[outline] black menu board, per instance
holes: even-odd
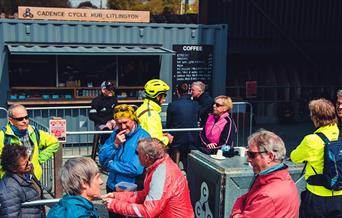
[[[211,91],[212,78],[213,66],[213,45],[173,45],[173,49],[176,53],[173,58],[173,76],[172,74],[173,82],[173,93],[175,96],[175,85],[182,82],[187,82],[190,86],[193,81],[202,81],[207,85],[209,94]]]

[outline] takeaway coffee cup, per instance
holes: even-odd
[[[236,147],[234,148],[238,151],[239,155],[239,156],[244,157],[245,157],[246,149],[246,147]]]
[[[217,149],[217,155],[216,153],[217,157],[223,157],[223,152],[220,148],[218,151]]]

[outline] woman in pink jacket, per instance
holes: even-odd
[[[204,148],[208,151],[210,151],[206,153],[214,153],[224,145],[227,145],[234,148],[237,132],[236,124],[229,114],[233,107],[232,101],[230,97],[222,95],[216,97],[213,106],[213,113],[209,114],[205,125],[202,132],[200,133],[201,143]]]
[[[281,138],[272,132],[264,130],[261,130],[251,135],[248,140],[249,148],[247,152],[247,159],[253,169],[255,176],[251,186],[248,192],[237,199],[233,207],[231,214],[231,218],[264,218],[297,218],[299,211],[299,196],[296,186],[288,172],[288,168],[283,162],[286,152],[285,146]]]

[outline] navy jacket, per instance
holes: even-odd
[[[39,185],[34,186],[33,183],[34,181],[31,179],[26,179],[21,177],[16,174],[10,173],[8,171],[0,181],[0,217],[19,217],[26,218],[24,217],[36,218],[45,217],[45,210],[41,206],[29,207],[22,207],[21,204],[25,202],[33,201],[41,199],[41,190]]]
[[[192,101],[189,96],[182,96],[168,105],[167,112],[167,125],[166,123],[167,128],[194,128],[198,127],[199,107],[198,103],[196,101]],[[186,149],[190,146],[194,146],[195,140],[196,135],[197,137],[198,132],[191,132],[173,132],[172,134],[174,137],[173,143],[170,146],[174,148],[179,148]]]
[[[89,218],[99,218],[98,212],[97,211],[92,202],[81,196],[78,196],[64,195],[62,199],[55,205],[51,208],[47,216],[49,218],[82,218],[80,217]]]
[[[194,98],[195,101],[197,101],[200,107],[200,125],[202,128],[205,124],[208,116],[208,114],[212,113],[214,100],[213,99],[207,92],[205,92],[198,98]]]

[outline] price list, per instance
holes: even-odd
[[[213,45],[174,45],[173,49],[176,53],[173,58],[173,83],[174,85],[182,82],[186,82],[190,84],[194,81],[201,81],[205,83],[209,88],[209,93],[211,86],[212,81],[213,63]]]

